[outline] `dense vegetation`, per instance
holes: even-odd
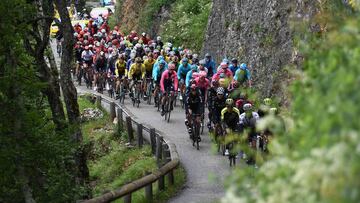
[[[163,35],[166,40],[173,42],[176,46],[180,46],[191,49],[198,52],[201,50],[207,26],[208,18],[211,8],[212,0],[181,0],[183,1],[178,1],[173,5],[171,13],[171,18],[162,26],[162,30],[161,35]]]
[[[176,46],[180,46],[191,49],[198,52],[201,50],[207,26],[208,18],[211,9],[212,1],[210,0],[148,0],[138,8],[139,15],[130,20],[134,24],[138,24],[136,27],[138,32],[148,32],[156,27],[159,30],[155,30],[156,34],[163,36],[165,41],[170,41]],[[125,32],[129,32],[131,28],[128,27],[122,23],[122,19],[120,19],[124,12],[124,9],[133,8],[123,2],[126,0],[117,1],[117,9],[115,13],[115,20],[113,17],[110,19],[111,25],[119,24]],[[164,24],[154,25],[157,23],[161,23],[157,18],[160,12],[164,10],[170,12],[170,18],[162,22]],[[136,1],[132,4],[138,3]]]
[[[357,87],[360,82],[358,61],[360,60],[359,36],[360,20],[359,16],[353,15],[351,9],[345,8],[338,2],[334,4],[322,5],[319,15],[313,21],[320,24],[325,29],[316,35],[308,35],[298,44],[305,57],[303,65],[303,72],[296,74],[298,79],[291,88],[293,98],[290,117],[291,124],[286,134],[278,133],[276,139],[272,141],[271,149],[272,157],[261,166],[259,170],[254,173],[252,168],[245,170],[241,169],[231,175],[227,194],[222,202],[274,202],[278,203],[293,202],[346,202],[360,202],[360,133],[360,123],[357,118],[360,113],[360,94]]]

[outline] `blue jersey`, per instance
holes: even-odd
[[[190,71],[191,71],[191,65],[189,64],[188,63],[185,67],[182,63],[179,67],[177,74],[179,80],[182,78],[186,78],[187,73]]]

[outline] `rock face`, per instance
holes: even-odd
[[[315,7],[312,1],[300,0],[259,0],[255,1],[251,0],[213,0],[213,5],[209,20],[202,53],[211,53],[219,64],[224,57],[230,58],[236,57],[240,61],[248,64],[252,73],[253,83],[263,97],[282,94],[279,90],[281,82],[286,76],[285,66],[291,62],[293,53],[293,34],[290,26],[289,19],[298,17],[300,18],[311,15],[314,10],[309,8]]]

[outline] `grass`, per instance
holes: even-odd
[[[152,156],[150,146],[145,145],[142,149],[136,148],[129,148],[125,145],[127,141],[125,132],[117,133],[115,125],[109,121],[109,114],[103,109],[101,109],[104,115],[103,118],[101,118],[83,123],[82,128],[84,142],[88,149],[88,164],[90,175],[90,179],[92,187],[93,197],[98,196],[108,191],[116,189],[127,183],[142,177],[148,172],[154,172],[157,168],[156,159]],[[166,187],[169,185],[167,178],[165,179],[166,191],[159,191],[157,183],[153,183],[153,191],[155,202],[165,202],[171,197],[175,195],[182,187],[186,179],[185,170],[180,166],[175,172],[175,185],[172,187]],[[90,101],[91,95],[85,95],[78,98],[79,107],[81,112],[86,108],[96,108],[96,104]],[[133,202],[146,202],[144,188],[132,194],[132,198]],[[124,200],[120,199],[114,202],[121,202]]]

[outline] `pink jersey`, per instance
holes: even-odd
[[[212,80],[218,81],[220,78],[220,74],[224,73],[226,77],[227,78],[228,78],[232,80],[233,76],[232,72],[231,70],[227,68],[227,70],[226,68],[224,72],[224,69],[220,69],[213,77]]]
[[[195,80],[195,83],[198,88],[203,89],[208,89],[210,87],[210,83],[208,79],[206,78],[205,77],[202,81],[200,78],[201,77],[197,77]]]
[[[160,84],[161,91],[164,93],[165,92],[165,88],[169,88],[172,84],[176,92],[178,88],[178,80],[177,73],[174,71],[170,74],[169,70],[165,70],[162,75],[161,77]]]

